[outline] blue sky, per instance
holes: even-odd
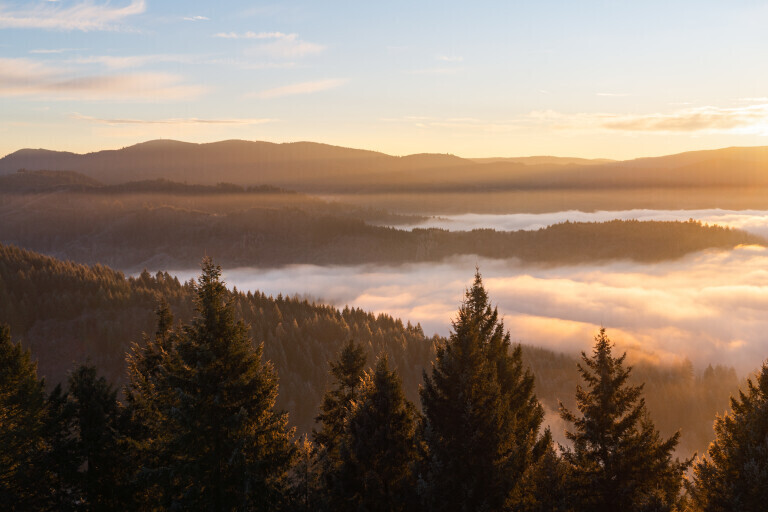
[[[348,1],[296,2],[111,0],[29,0],[0,2],[0,155],[28,146],[81,152],[120,147],[160,137],[199,142],[233,138],[281,142],[308,140],[399,154],[434,152],[473,156],[513,156],[543,154],[567,156],[626,158],[728,146],[768,144],[768,34],[768,3],[752,1],[642,2],[624,1],[372,2]]]

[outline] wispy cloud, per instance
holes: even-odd
[[[552,110],[532,111],[519,121],[537,125],[544,125],[551,129],[587,132],[588,131],[611,131],[643,133],[723,133],[768,135],[768,103],[733,107],[704,106],[679,109],[669,113],[629,114],[611,113],[564,113]]]
[[[599,92],[595,94],[597,95],[595,96],[602,97],[624,97],[631,96],[627,93],[623,93],[603,92]]]
[[[102,55],[77,57],[67,60],[66,63],[87,64],[98,64],[113,69],[120,69],[141,67],[148,64],[164,62],[191,62],[197,59],[193,56],[187,55],[157,54],[149,55],[117,56]]]
[[[668,114],[659,114],[619,116],[613,119],[605,119],[601,126],[613,130],[644,132],[731,132],[762,133],[768,135],[768,104],[759,104],[741,107],[727,108],[709,106],[687,109]]]
[[[29,51],[30,54],[61,54],[69,52],[82,50],[83,49],[71,48],[59,48],[57,49],[34,49]]]
[[[532,111],[527,114],[508,119],[432,118],[419,118],[410,117],[381,119],[383,121],[410,124],[421,129],[450,129],[457,133],[481,132],[502,133],[518,130],[545,129],[585,133],[613,132],[642,133],[720,133],[768,135],[768,103],[763,103],[734,107],[716,107],[710,106],[682,108],[669,113],[627,114],[601,112],[575,113],[567,113],[551,110]]]
[[[299,38],[298,34],[293,33],[271,32],[247,32],[243,33],[227,32],[214,34],[214,37],[226,39],[235,39],[269,41],[246,50],[246,55],[280,59],[285,59],[300,58],[306,56],[320,53],[325,50],[326,46],[319,44],[305,41]]]
[[[263,118],[230,118],[217,119],[183,118],[151,119],[115,118],[111,119],[105,118],[100,118],[88,116],[77,113],[73,113],[70,117],[76,120],[100,124],[113,125],[255,125],[264,124],[275,121],[275,119]]]
[[[463,57],[459,56],[443,55],[439,55],[436,59],[445,62],[452,62],[454,63],[463,62]]]
[[[227,39],[275,39],[296,38],[297,34],[287,34],[280,32],[253,32],[249,31],[244,33],[228,32],[221,32],[216,34],[212,37]]]
[[[199,60],[200,62],[206,64],[227,66],[236,67],[242,69],[282,69],[295,67],[297,63],[288,61],[253,61],[243,58],[225,57],[227,58],[212,58]]]
[[[84,76],[67,69],[54,67],[33,60],[0,58],[0,96],[39,97],[48,99],[111,100],[145,101],[187,99],[199,96],[206,90],[202,87],[184,84],[179,76],[168,73],[134,73]]]
[[[10,10],[0,5],[0,28],[21,28],[92,31],[117,30],[124,19],[131,16],[144,13],[146,9],[145,0],[132,0],[129,4],[123,7],[114,7],[108,2],[101,4],[96,4],[92,1],[85,1],[66,7],[62,6],[57,2],[46,2],[33,8],[18,10]]]
[[[262,99],[268,99],[294,95],[299,95],[308,94],[331,89],[338,87],[347,82],[343,79],[327,79],[325,80],[313,81],[297,83],[269,89],[250,95]]]
[[[209,18],[204,16],[200,16],[198,15],[196,16],[184,17],[183,20],[188,21],[208,21],[211,19]]]

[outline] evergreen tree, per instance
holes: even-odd
[[[764,363],[755,381],[748,380],[746,393],[740,390],[738,398],[731,397],[731,413],[716,418],[714,426],[716,438],[708,450],[708,457],[698,461],[694,466],[695,482],[689,489],[694,506],[703,512],[714,512],[739,511],[743,512],[764,511],[768,505],[768,363]]]
[[[578,369],[588,388],[577,386],[576,399],[579,416],[561,405],[561,417],[574,425],[572,430],[565,433],[574,446],[564,452],[564,457],[571,467],[572,492],[576,510],[599,512],[632,511],[670,511],[678,509],[684,470],[690,465],[690,461],[672,460],[672,453],[679,440],[679,432],[664,441],[648,416],[644,400],[641,395],[643,386],[634,386],[627,383],[632,367],[624,367],[625,354],[617,358],[612,357],[612,345],[605,332],[603,327],[596,337],[592,357],[582,353],[583,366],[579,364]]]
[[[359,401],[355,402],[341,449],[341,471],[345,476],[342,480],[347,483],[344,509],[352,511],[374,511],[389,512],[414,510],[418,504],[415,490],[417,486],[416,469],[418,454],[416,431],[418,418],[415,407],[405,398],[400,378],[394,370],[389,370],[387,355],[380,355],[374,371],[365,377]]]
[[[49,493],[42,464],[42,457],[46,449],[44,434],[45,401],[44,382],[37,378],[37,366],[31,360],[29,351],[23,350],[20,343],[12,343],[9,326],[0,324],[0,503],[3,508],[12,511],[22,511],[39,509]]]
[[[318,465],[321,474],[320,483],[320,502],[318,506],[325,510],[337,510],[346,504],[346,493],[341,470],[341,460],[340,449],[347,430],[348,422],[353,405],[359,398],[366,360],[365,352],[362,347],[351,339],[344,345],[336,362],[330,362],[330,373],[333,378],[333,387],[325,394],[321,407],[321,412],[315,419],[320,425],[320,430],[314,430],[313,435],[317,452]]]
[[[120,411],[115,389],[102,377],[97,377],[96,367],[90,365],[81,365],[70,374],[68,381],[68,392],[63,395],[59,386],[51,394],[48,401],[49,418],[48,433],[50,448],[48,459],[56,486],[54,498],[58,510],[82,510],[93,511],[125,508],[130,497],[124,486],[128,468],[127,460],[118,443],[120,437],[119,426]]]
[[[273,411],[277,393],[277,380],[270,363],[262,363],[262,345],[254,349],[244,324],[235,320],[231,297],[220,280],[221,269],[206,258],[197,286],[196,316],[191,323],[174,332],[168,332],[167,316],[161,313],[156,345],[146,352],[134,352],[129,390],[143,412],[155,416],[156,426],[147,431],[149,444],[157,457],[146,460],[145,474],[158,480],[162,504],[173,509],[217,511],[244,510],[274,510],[280,502],[286,472],[293,455],[292,432],[287,426],[287,414]],[[158,363],[151,363],[145,358],[156,355]]]
[[[425,422],[425,439],[428,449],[429,459],[423,492],[427,505],[434,510],[495,511],[514,508],[525,469],[535,462],[543,450],[544,441],[539,438],[538,431],[543,419],[543,410],[533,392],[533,376],[523,366],[520,346],[511,349],[509,333],[505,331],[496,309],[491,307],[480,274],[476,272],[473,286],[467,292],[453,324],[453,331],[445,344],[439,346],[430,377],[425,373],[421,396]]]
[[[318,451],[307,435],[303,435],[296,443],[296,456],[293,464],[288,473],[288,486],[284,508],[285,512],[314,512],[320,509],[322,504],[320,493],[321,487]]]
[[[522,484],[519,488],[519,496],[515,500],[517,504],[516,512],[569,512],[573,510],[570,497],[570,491],[568,487],[569,479],[569,468],[559,455],[556,449],[548,428],[543,435],[544,450],[540,458],[528,468],[524,476]]]
[[[321,426],[320,430],[313,432],[314,441],[327,451],[337,453],[352,403],[358,398],[366,362],[366,357],[363,347],[350,339],[342,349],[336,362],[330,362],[330,373],[334,380],[334,388],[325,393],[321,407],[321,412],[315,419]]]
[[[168,303],[161,299],[156,309],[157,327],[154,337],[144,335],[143,345],[133,344],[131,352],[127,355],[128,382],[124,389],[126,404],[121,421],[124,434],[120,441],[122,450],[130,454],[133,473],[129,479],[134,489],[133,496],[135,501],[146,508],[151,508],[153,504],[160,502],[162,491],[158,475],[150,469],[161,467],[160,453],[167,440],[169,421],[166,412],[176,405],[176,398],[166,379],[167,375],[165,369],[170,364],[176,333],[172,330],[173,318]]]

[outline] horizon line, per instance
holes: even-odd
[[[403,154],[395,154],[375,149],[365,148],[307,140],[295,140],[278,142],[261,139],[239,139],[235,138],[216,140],[204,142],[193,142],[168,138],[156,138],[137,142],[119,147],[105,147],[91,151],[79,152],[63,149],[52,149],[41,147],[36,148],[30,147],[22,147],[0,157],[2,159],[22,151],[49,151],[59,153],[68,153],[81,156],[108,151],[117,151],[145,144],[156,142],[171,142],[201,146],[205,145],[229,142],[262,143],[278,145],[301,144],[314,144],[351,150],[372,152],[399,158],[420,155],[436,155],[451,156],[467,160],[511,159],[532,158],[553,158],[586,160],[590,161],[603,160],[607,163],[616,162],[622,162],[650,158],[654,158],[700,152],[733,149],[762,148],[768,147],[768,145],[723,146],[711,147],[668,153],[649,154],[620,159],[601,156],[593,156],[587,157],[581,156],[549,154],[533,154],[527,155],[523,154],[504,156],[495,155],[487,156],[464,156],[449,152],[422,152]]]

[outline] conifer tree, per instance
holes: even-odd
[[[340,447],[347,430],[348,422],[353,404],[359,399],[366,361],[365,353],[362,346],[351,339],[344,345],[336,362],[330,362],[330,373],[333,378],[333,387],[325,394],[321,407],[321,412],[315,419],[320,425],[320,430],[314,430],[313,435],[317,452],[318,465],[320,473],[320,500],[319,507],[325,510],[336,510],[346,505],[346,494],[341,467]]]
[[[716,439],[709,447],[707,457],[700,460],[694,465],[694,484],[689,488],[694,508],[703,512],[717,512],[736,511],[749,512],[764,511],[768,506],[768,363],[764,363],[754,382],[749,378],[746,392],[740,391],[738,397],[731,397],[731,413],[716,417],[714,425]]]
[[[334,387],[325,394],[321,407],[321,412],[315,419],[321,426],[320,430],[313,432],[314,441],[323,447],[328,452],[337,453],[352,403],[358,398],[366,363],[366,357],[362,346],[350,339],[341,350],[337,361],[330,363],[330,373],[334,381]]]
[[[283,508],[287,512],[315,512],[321,509],[320,482],[321,471],[318,466],[319,462],[318,452],[314,444],[307,435],[303,435],[296,443],[296,456],[288,474],[288,487]]]
[[[23,350],[20,343],[12,343],[9,326],[0,324],[0,506],[11,511],[22,511],[39,509],[49,493],[42,464],[42,457],[47,449],[44,434],[45,401],[44,384],[37,376],[37,366],[31,360],[29,351]]]
[[[387,355],[381,355],[377,361],[375,370],[366,376],[362,386],[361,397],[354,405],[346,434],[343,439],[341,450],[341,471],[347,484],[345,491],[344,509],[352,511],[374,511],[389,512],[414,510],[418,505],[416,490],[417,484],[416,469],[419,453],[416,434],[417,426],[417,413],[414,405],[405,398],[400,378],[394,370],[389,370]]]
[[[599,512],[632,511],[672,511],[678,509],[684,470],[690,465],[690,461],[672,460],[672,454],[679,438],[679,432],[664,441],[648,416],[642,393],[643,385],[635,386],[627,383],[632,367],[624,367],[625,354],[617,358],[612,357],[612,345],[603,327],[595,338],[595,344],[591,358],[582,352],[583,365],[579,364],[578,369],[587,387],[577,386],[576,401],[579,414],[573,413],[561,405],[561,417],[573,425],[573,429],[565,433],[574,446],[564,452],[564,459],[570,465],[571,487],[575,510]]]
[[[157,328],[154,336],[144,335],[143,345],[133,344],[131,352],[127,355],[128,382],[124,389],[126,403],[121,420],[124,435],[120,440],[121,449],[130,455],[131,461],[130,465],[134,472],[129,479],[134,489],[133,497],[136,502],[148,509],[159,502],[162,491],[158,475],[149,468],[161,468],[160,453],[169,432],[170,421],[166,414],[176,403],[176,398],[166,379],[167,375],[165,370],[170,364],[176,333],[172,328],[173,316],[166,300],[161,300],[156,308]]]
[[[429,457],[423,492],[427,506],[436,510],[495,511],[513,508],[517,489],[528,466],[534,463],[544,448],[538,430],[543,419],[543,410],[533,392],[533,376],[523,366],[520,346],[512,349],[509,335],[498,316],[497,308],[492,308],[478,270],[453,323],[453,331],[445,344],[438,347],[431,375],[425,374],[421,395],[425,424],[425,436]]]
[[[169,333],[164,315],[160,315],[159,341],[149,354],[158,353],[159,363],[145,366],[144,355],[135,353],[130,389],[137,394],[136,401],[149,401],[144,411],[157,411],[157,432],[149,431],[157,458],[149,461],[144,473],[160,482],[159,490],[163,506],[187,510],[274,510],[280,502],[286,472],[293,455],[292,430],[287,427],[287,414],[273,411],[277,394],[277,379],[270,364],[262,362],[262,346],[253,349],[245,324],[235,320],[232,299],[220,279],[221,269],[206,258],[197,286],[196,315],[191,324]]]
[[[520,487],[520,496],[516,500],[519,512],[568,512],[573,511],[569,487],[569,468],[559,455],[556,449],[548,428],[544,435],[545,449],[540,458],[528,468],[524,477],[523,483]]]
[[[118,443],[120,437],[119,424],[120,412],[115,389],[102,377],[97,377],[97,369],[91,365],[80,365],[69,375],[67,393],[62,394],[58,385],[48,399],[49,420],[48,433],[50,448],[47,459],[53,472],[56,486],[54,498],[58,510],[72,509],[93,511],[102,510],[113,510],[126,507],[131,497],[124,484],[128,473],[127,460]]]

